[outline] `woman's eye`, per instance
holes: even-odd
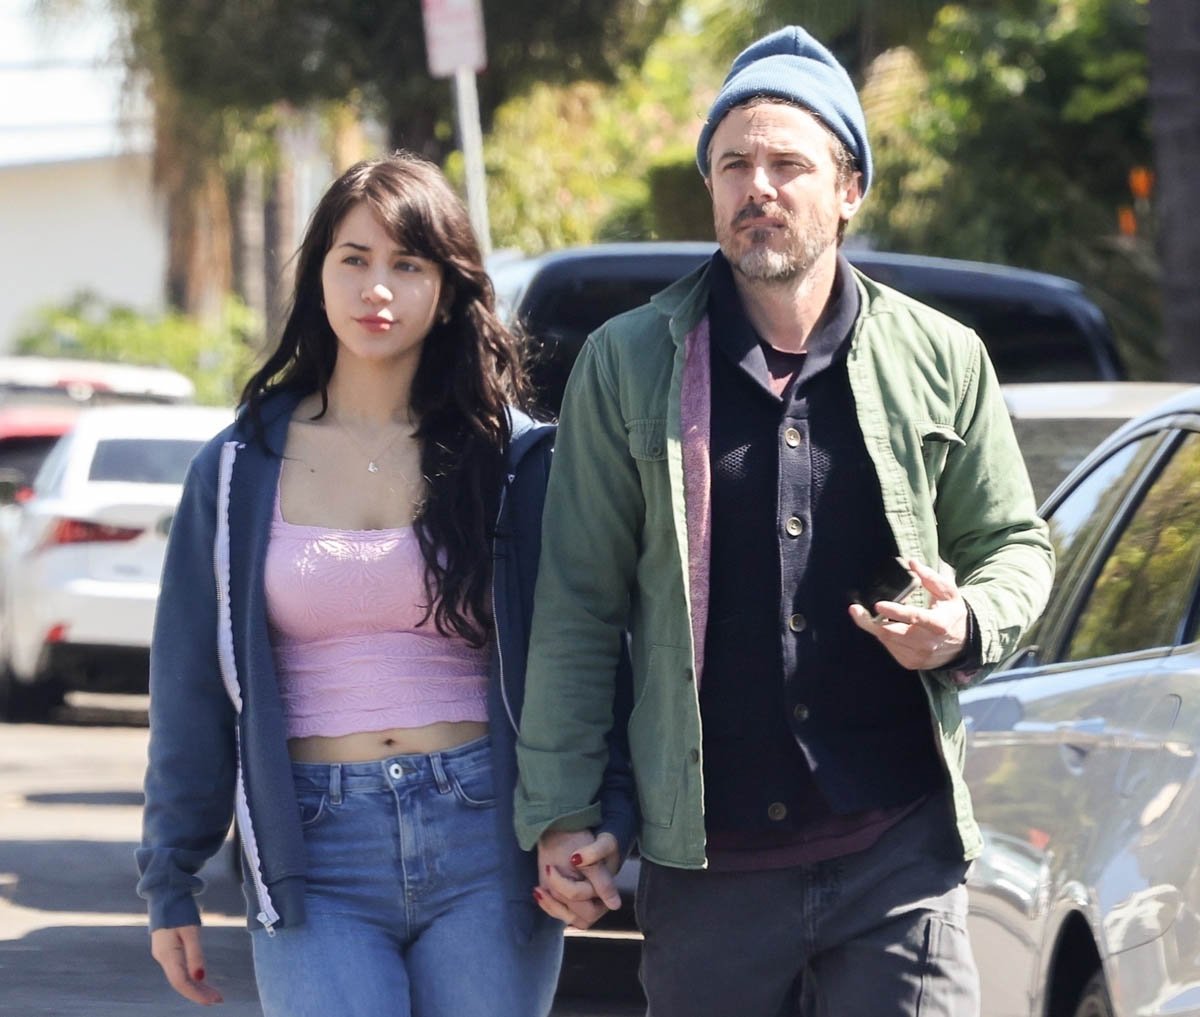
[[[365,264],[364,259],[359,255],[348,255],[343,260],[343,264],[357,266]]]
[[[418,272],[422,271],[422,266],[416,262],[410,261],[398,261],[394,267],[397,271],[406,272]]]

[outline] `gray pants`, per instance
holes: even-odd
[[[936,795],[890,829],[867,851],[811,865],[764,872],[718,873],[671,868],[643,861],[636,900],[638,920],[645,937],[641,976],[649,1005],[646,1017],[976,1017],[979,1012],[979,980],[967,936],[965,878],[969,865],[953,855],[958,841],[944,796]]]

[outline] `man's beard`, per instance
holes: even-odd
[[[795,214],[773,205],[748,205],[740,210],[728,227],[718,225],[716,229],[718,242],[730,265],[745,278],[753,282],[776,283],[790,282],[808,273],[819,258],[836,240],[836,226],[823,221],[818,211],[813,210],[803,224]],[[787,242],[782,251],[770,247],[771,236],[781,231],[776,227],[755,228],[746,233],[736,233],[735,228],[743,220],[763,217],[777,218],[783,222],[783,234]],[[740,254],[736,247],[739,243],[743,246]]]

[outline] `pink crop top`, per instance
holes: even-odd
[[[486,721],[489,647],[475,649],[460,638],[440,635],[431,617],[423,626],[424,564],[413,528],[358,531],[292,524],[282,518],[277,494],[264,576],[267,610],[289,737],[326,736],[420,726],[439,721]]]

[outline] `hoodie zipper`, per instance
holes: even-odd
[[[505,682],[503,644],[498,624],[496,582],[497,567],[493,564],[491,583],[491,590],[493,621],[496,625],[495,632],[498,666],[498,679],[501,697],[509,722],[515,734],[520,731],[508,694]],[[501,492],[499,506],[496,519],[496,533],[500,533],[500,523],[503,516],[509,487],[515,479],[515,472],[507,474],[507,480]],[[497,537],[493,537],[493,562],[497,561]]]
[[[218,605],[218,630],[216,634],[219,666],[223,683],[238,715],[235,744],[237,757],[235,797],[235,810],[259,908],[256,918],[271,937],[275,935],[274,925],[279,920],[261,873],[261,861],[250,815],[243,776],[241,723],[242,701],[237,677],[229,594],[230,578],[229,529],[228,517],[233,465],[238,450],[245,444],[230,440],[222,446],[219,471],[216,528],[213,551]]]

